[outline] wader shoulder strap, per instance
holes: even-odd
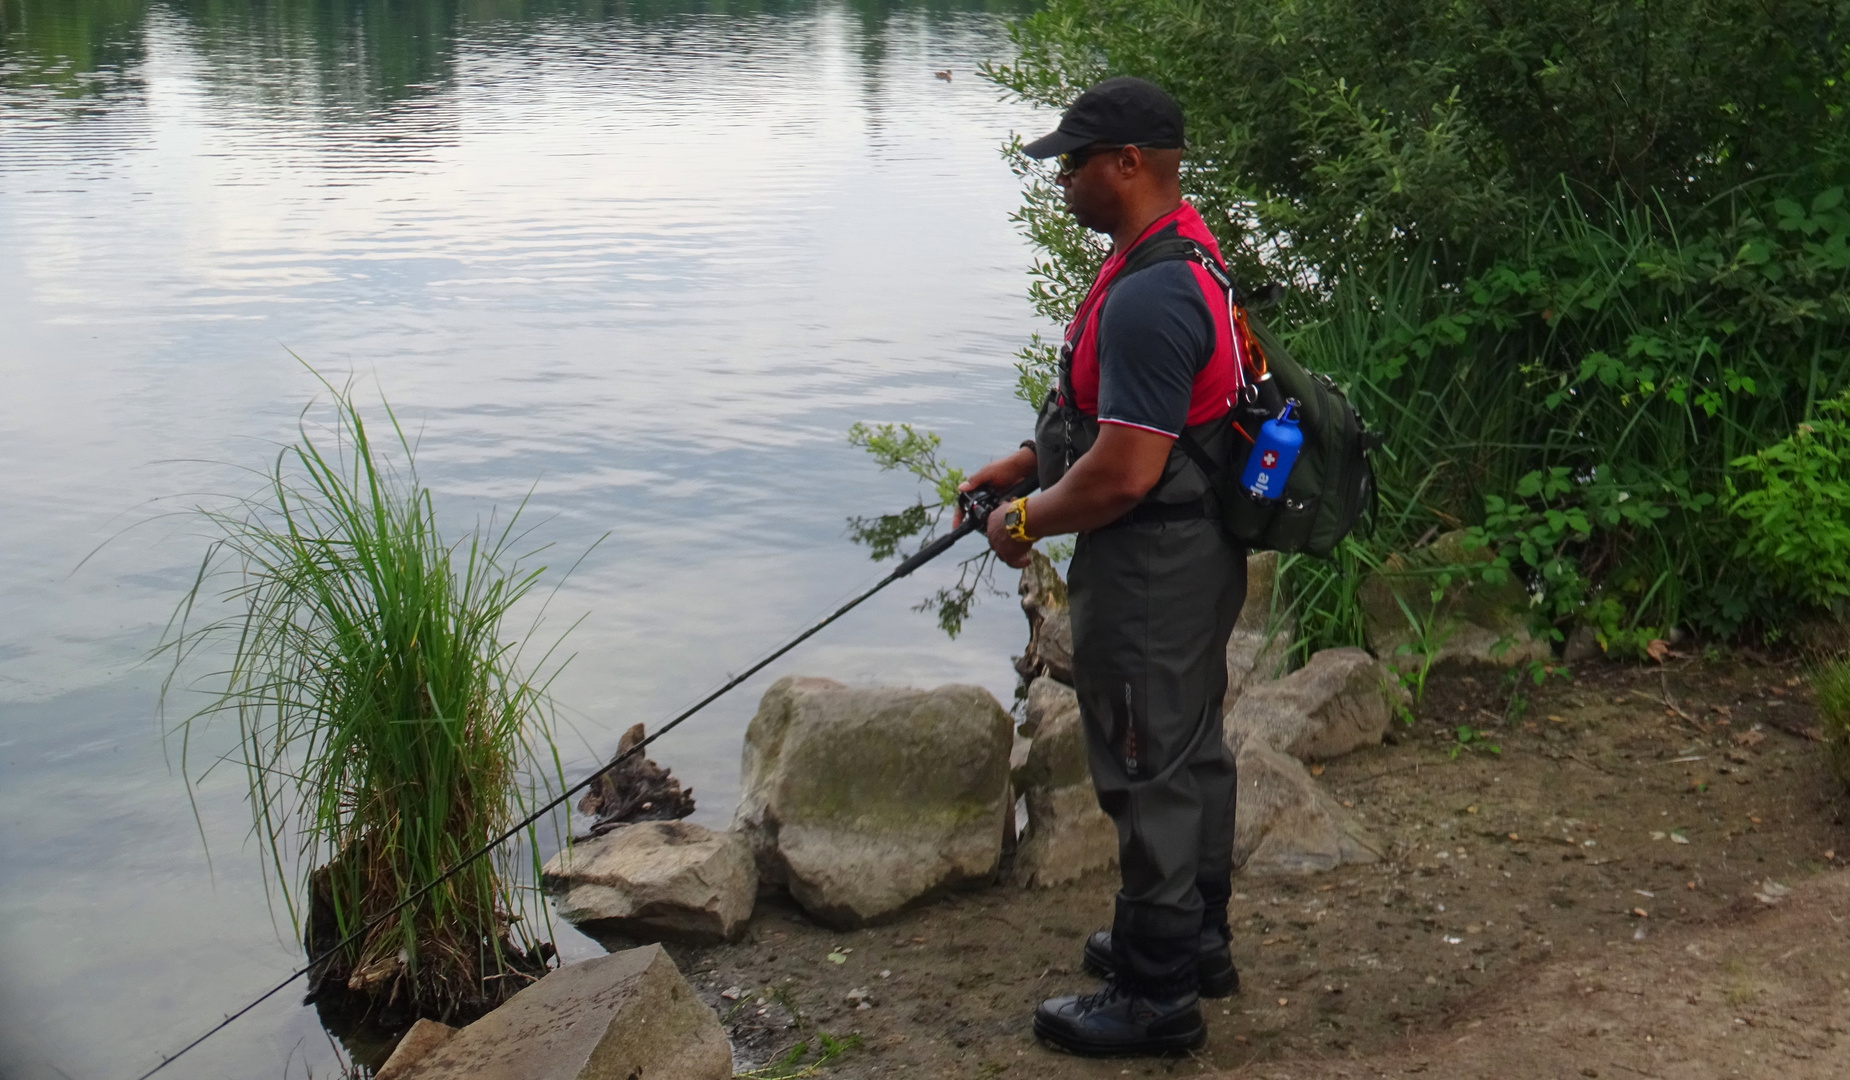
[[[1240,291],[1227,270],[1196,241],[1183,237],[1171,230],[1166,230],[1142,243],[1132,250],[1113,278],[1113,284],[1131,274],[1161,262],[1180,260],[1196,262],[1208,272],[1235,303],[1242,303]]]
[[[1196,439],[1186,429],[1178,435],[1177,443],[1187,456],[1209,477],[1211,481],[1224,476],[1226,471],[1224,467],[1214,461]]]

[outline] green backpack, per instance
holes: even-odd
[[[1329,556],[1366,513],[1372,514],[1378,497],[1368,453],[1380,444],[1380,436],[1370,432],[1333,379],[1307,371],[1263,324],[1245,311],[1245,298],[1224,267],[1193,241],[1178,237],[1142,245],[1119,276],[1170,259],[1187,259],[1203,266],[1227,294],[1231,324],[1236,333],[1245,333],[1249,351],[1256,353],[1283,398],[1295,400],[1303,444],[1280,498],[1259,500],[1238,483],[1259,422],[1271,418],[1252,401],[1237,404],[1229,421],[1236,427],[1234,460],[1215,463],[1198,441],[1184,432],[1179,441],[1183,450],[1206,472],[1222,508],[1225,528],[1250,549]]]

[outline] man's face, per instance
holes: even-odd
[[[1111,232],[1119,216],[1121,200],[1117,183],[1118,147],[1094,147],[1082,148],[1065,158],[1056,177],[1065,205],[1081,226],[1099,232]]]

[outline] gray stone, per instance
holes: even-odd
[[[1085,782],[1031,792],[1025,796],[1028,809],[1028,824],[1019,843],[1014,880],[1023,887],[1050,887],[1077,879],[1091,872],[1117,865],[1118,841],[1115,826],[1098,806],[1097,797],[1089,779]]]
[[[1051,676],[1039,676],[1030,681],[1025,697],[1024,722],[1021,726],[1021,733],[1032,738],[1048,717],[1070,709],[1078,709],[1076,695],[1072,686]]]
[[[1019,770],[1026,764],[1029,751],[1032,745],[1032,740],[1020,734],[1018,729],[1012,740],[1009,758],[1009,765],[1011,781]]]
[[[1282,678],[1248,688],[1226,719],[1225,739],[1230,752],[1237,756],[1246,742],[1255,740],[1302,761],[1327,760],[1380,741],[1397,709],[1411,704],[1411,698],[1393,671],[1360,648],[1342,648],[1316,652],[1305,667]]]
[[[1025,762],[1013,778],[1027,805],[1028,821],[1017,850],[1014,878],[1019,885],[1046,887],[1072,880],[1116,863],[1117,839],[1114,825],[1099,807],[1089,772],[1085,740],[1077,698],[1072,688],[1044,676],[1029,686],[1029,711],[1036,731]]]
[[[1022,608],[1029,622],[1030,639],[1024,655],[1015,662],[1018,673],[1028,681],[1044,674],[1070,686],[1073,682],[1073,641],[1066,586],[1051,561],[1036,550],[1029,566],[1023,570],[1018,588]]]
[[[641,941],[665,940],[705,943],[734,939],[750,919],[759,883],[752,848],[742,836],[681,821],[651,821],[621,825],[558,853],[546,865],[541,879],[562,917],[595,936],[614,935]]]
[[[658,944],[562,967],[539,980],[406,1067],[401,1080],[638,1080],[643,1077],[682,1080],[731,1080],[733,1055],[715,1012],[702,1003]]]
[[[1246,599],[1227,646],[1228,687],[1222,712],[1231,711],[1245,687],[1284,676],[1288,669],[1291,645],[1296,636],[1298,627],[1279,573],[1277,552],[1264,552],[1248,556]]]
[[[763,881],[785,885],[805,910],[824,924],[844,929],[885,918],[947,890],[989,883],[1001,856],[1009,798],[1010,717],[986,690],[973,686],[944,686],[931,691],[891,688],[851,688],[827,679],[786,677],[769,688],[747,730],[742,766],[742,794],[733,825],[751,843]]]
[[[1568,665],[1600,658],[1605,650],[1599,639],[1599,631],[1594,627],[1585,623],[1576,625],[1567,637],[1562,658]]]
[[[403,1080],[413,1065],[444,1044],[457,1033],[457,1029],[433,1020],[419,1018],[401,1038],[386,1061],[373,1076],[373,1080]]]
[[[1073,688],[1044,675],[1030,684],[1027,697],[1027,727],[1032,728],[1033,736],[1024,764],[1012,777],[1016,790],[1024,794],[1032,789],[1061,786],[1089,779],[1077,696]]]
[[[1240,873],[1251,875],[1304,874],[1326,871],[1345,864],[1378,861],[1383,848],[1313,780],[1302,763],[1256,739],[1248,739],[1237,756],[1238,791],[1233,860]]]
[[[1408,553],[1395,553],[1364,578],[1358,591],[1369,648],[1381,659],[1400,668],[1417,668],[1429,652],[1435,665],[1512,667],[1552,658],[1550,643],[1531,634],[1529,593],[1514,576],[1495,586],[1484,583],[1473,571],[1494,557],[1487,548],[1467,549],[1462,530],[1441,535],[1427,546]],[[1441,574],[1451,574],[1450,583],[1440,587]]]

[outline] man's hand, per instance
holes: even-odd
[[[957,489],[961,492],[967,492],[986,484],[999,493],[1011,490],[1034,473],[1036,469],[1036,458],[1033,450],[1023,447],[1013,454],[985,465],[969,476]],[[962,509],[954,510],[953,528],[961,526],[963,519]],[[992,535],[995,521],[1001,517],[999,513],[991,517]]]
[[[1032,554],[1032,543],[1015,540],[1008,535],[1005,520],[1012,503],[1004,503],[991,514],[987,523],[987,535],[991,548],[1006,565],[1018,569],[1028,567]]]

